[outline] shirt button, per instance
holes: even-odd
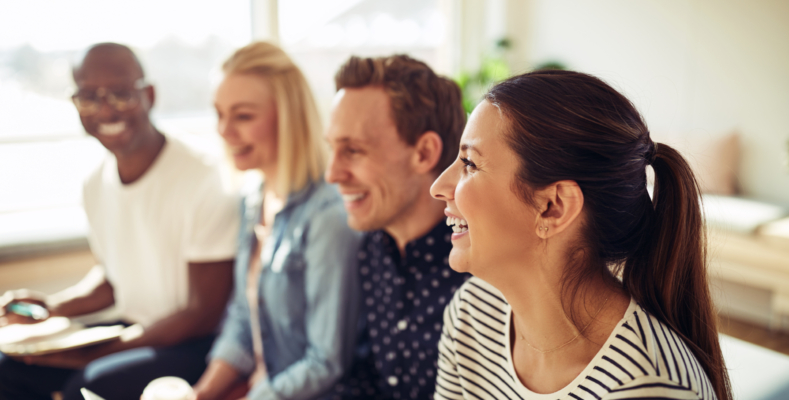
[[[407,321],[405,320],[400,320],[397,325],[397,328],[401,331],[405,331],[408,325]]]
[[[390,386],[396,386],[398,383],[398,378],[395,376],[390,376],[389,378],[388,376],[387,382],[388,382]]]

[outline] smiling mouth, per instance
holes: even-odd
[[[349,203],[350,203],[363,199],[366,195],[366,193],[354,193],[352,194],[343,194],[341,195],[344,202]]]
[[[123,120],[115,123],[102,123],[98,125],[98,130],[97,130],[100,135],[109,136],[116,136],[123,132],[126,128],[126,124]]]
[[[468,225],[466,220],[464,219],[452,217],[447,217],[446,222],[447,226],[451,226],[454,233],[463,233],[468,231]]]
[[[251,145],[248,145],[244,146],[237,146],[229,147],[230,153],[234,156],[242,156],[247,154],[252,151],[252,147]]]

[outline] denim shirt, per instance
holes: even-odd
[[[259,317],[268,377],[252,387],[247,397],[251,400],[274,399],[311,399],[326,391],[345,372],[352,356],[358,309],[359,288],[356,255],[362,235],[348,228],[344,207],[337,190],[323,181],[317,181],[290,195],[285,206],[275,217],[270,237],[266,240],[261,254],[262,270],[258,284]],[[251,375],[255,366],[248,305],[246,295],[249,262],[255,243],[254,225],[260,220],[262,189],[257,185],[242,201],[242,220],[235,265],[234,292],[221,333],[208,358],[224,360],[243,375]]]

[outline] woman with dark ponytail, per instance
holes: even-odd
[[[538,71],[511,78],[493,87],[471,116],[462,137],[459,157],[433,185],[432,196],[447,202],[447,224],[455,225],[449,262],[453,269],[476,275],[457,291],[447,307],[439,351],[436,398],[535,399],[732,399],[731,391],[718,340],[715,315],[708,288],[704,234],[698,186],[688,163],[670,146],[654,143],[643,120],[630,101],[599,79],[581,73],[565,71]],[[647,191],[646,170],[651,165],[655,173],[654,196]]]

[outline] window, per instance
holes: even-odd
[[[158,89],[153,118],[159,128],[170,133],[216,140],[211,98],[211,76],[218,73],[221,63],[233,50],[248,43],[251,37],[250,0],[197,1],[193,0],[140,0],[133,2],[111,2],[99,0],[72,0],[68,1],[4,2],[0,14],[0,172],[0,247],[32,239],[38,231],[51,232],[59,226],[75,234],[85,230],[80,224],[81,183],[106,152],[97,142],[85,134],[70,99],[74,87],[71,76],[71,65],[80,52],[93,43],[112,41],[128,45],[136,51],[146,72],[146,78]]]
[[[447,72],[441,50],[446,38],[446,22],[438,0],[289,0],[279,2],[280,44],[295,60],[309,80],[322,112],[326,115],[335,92],[333,77],[340,65],[352,55],[367,56],[378,56],[405,53],[426,63],[438,71]],[[311,10],[310,14],[302,11]]]
[[[235,50],[251,41],[254,29],[260,30],[265,21],[251,21],[256,6],[268,6],[267,0],[141,0],[133,2],[110,2],[102,0],[72,0],[67,2],[53,1],[4,3],[0,12],[0,180],[0,260],[11,247],[57,238],[84,240],[87,227],[81,207],[81,183],[106,153],[99,143],[85,134],[70,99],[74,89],[70,67],[81,51],[95,43],[110,41],[130,45],[141,59],[148,81],[156,87],[157,99],[152,115],[156,125],[165,132],[197,141],[216,151],[221,151],[211,104],[212,84],[220,75],[221,62]],[[371,56],[405,53],[426,62],[439,72],[447,72],[446,19],[441,0],[281,0],[277,2],[280,44],[301,67],[311,84],[322,112],[326,117],[335,91],[332,75],[350,55]]]

